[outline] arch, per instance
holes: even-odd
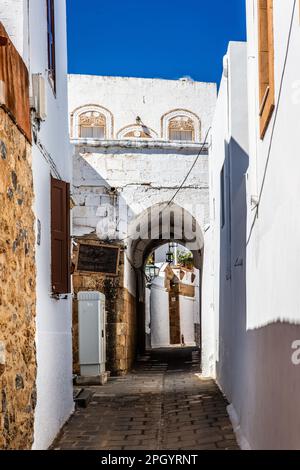
[[[199,117],[194,113],[188,110],[184,109],[175,109],[168,112],[162,116],[161,121],[161,135],[164,140],[170,140],[170,125],[174,124],[174,128],[182,129],[184,131],[192,130],[192,139],[188,139],[197,142],[201,142],[201,122]]]
[[[133,264],[136,269],[142,269],[149,255],[157,248],[167,243],[172,240],[187,247],[193,254],[196,268],[200,269],[202,265],[202,259],[201,255],[204,245],[204,240],[203,233],[199,224],[191,213],[182,207],[174,203],[169,206],[165,203],[158,203],[144,211],[131,222],[129,226],[129,237],[131,240],[131,246],[132,260]]]
[[[81,116],[86,115],[93,113],[97,115],[96,118],[99,118],[103,120],[105,130],[103,139],[112,139],[114,131],[114,121],[113,114],[107,109],[99,105],[95,105],[91,104],[92,105],[87,105],[79,107],[74,110],[71,115],[71,137],[75,139],[80,138],[80,120]]]
[[[145,328],[146,314],[146,286],[144,270],[147,259],[155,249],[171,241],[175,241],[179,244],[186,246],[193,254],[195,268],[199,270],[201,278],[203,262],[204,240],[204,236],[199,224],[191,213],[182,207],[176,204],[159,203],[146,209],[131,222],[129,226],[129,234],[128,253],[130,257],[130,264],[135,269],[137,283],[136,298],[137,325],[138,350],[141,354],[145,351],[146,343],[146,332]],[[199,325],[201,325],[201,310],[199,305]]]
[[[118,140],[119,139],[150,139],[155,138],[157,137],[157,133],[149,127],[142,124],[141,125],[137,124],[133,124],[124,127],[120,129],[117,135]]]

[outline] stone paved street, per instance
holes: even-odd
[[[213,380],[201,378],[199,371],[199,362],[198,353],[186,348],[177,350],[153,352],[150,357],[146,357],[139,361],[134,371],[125,377],[111,379],[105,387],[90,387],[94,394],[92,400],[87,409],[80,409],[76,411],[52,447],[58,450],[170,450],[210,450],[239,449],[226,410],[227,403]]]

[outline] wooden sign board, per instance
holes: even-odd
[[[96,243],[80,243],[77,257],[76,268],[76,272],[87,273],[95,273],[104,274],[112,276],[117,276],[118,272],[119,261],[120,255],[120,247],[118,246],[108,245]]]

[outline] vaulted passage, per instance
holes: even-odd
[[[165,276],[161,278],[162,283],[161,288],[169,298],[167,302],[163,299],[163,292],[156,306],[156,310],[160,310],[155,318],[153,306],[153,302],[149,302],[152,281],[156,278],[149,279],[145,274],[145,267],[151,268],[148,264],[151,257],[155,256],[156,250],[170,244],[180,245],[186,247],[193,258],[193,269],[197,274],[197,286],[193,288],[191,298],[195,298],[195,290],[198,289],[195,316],[193,328],[195,329],[192,342],[200,348],[201,315],[199,297],[201,297],[201,273],[204,247],[203,234],[200,226],[195,217],[188,211],[174,203],[170,204],[160,203],[149,208],[133,221],[129,229],[131,240],[130,248],[131,264],[134,268],[137,282],[136,297],[138,349],[138,354],[143,354],[149,345],[154,343],[149,336],[155,337],[154,325],[158,322],[162,331],[165,327],[163,317],[169,316],[168,332],[165,336],[165,342],[159,342],[155,347],[167,346],[184,343],[184,336],[179,324],[184,322],[180,320],[180,304],[184,305],[183,309],[188,316],[188,309],[183,300],[188,298],[180,288],[187,288],[188,284],[180,283],[185,273],[180,271],[175,277],[176,265],[180,268],[178,264],[173,262],[159,263],[160,269],[165,271]],[[149,328],[148,339],[146,331],[149,323]],[[150,285],[150,289],[146,289],[146,284]],[[152,261],[152,269],[156,264]],[[151,306],[147,307],[147,299]]]
[[[77,410],[54,444],[52,449],[61,450],[185,450],[191,449],[200,450],[211,450],[238,449],[233,431],[226,410],[227,403],[213,380],[201,377],[199,369],[199,353],[192,348],[184,348],[175,350],[165,349],[153,351],[148,355],[141,358],[132,372],[125,377],[111,378],[105,387],[89,387],[94,396],[88,408]]]

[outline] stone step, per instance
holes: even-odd
[[[87,408],[88,404],[91,402],[93,396],[93,392],[91,390],[87,389],[82,389],[76,396],[74,400],[75,402],[76,407],[83,408]]]

